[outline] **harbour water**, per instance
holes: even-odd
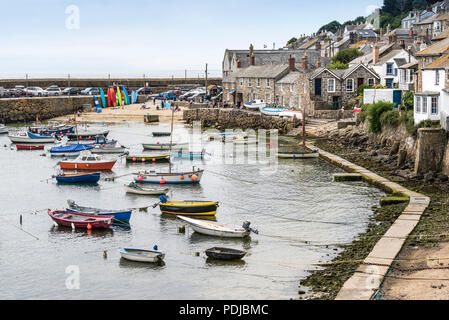
[[[112,182],[101,180],[98,186],[80,186],[58,185],[52,177],[57,171],[57,164],[60,159],[40,156],[44,151],[16,151],[6,136],[0,136],[0,166],[1,170],[0,199],[2,206],[0,213],[0,299],[270,299],[296,299],[299,283],[317,263],[330,261],[339,251],[337,244],[350,242],[366,228],[372,207],[384,193],[362,182],[338,183],[333,181],[333,174],[342,171],[320,159],[298,160],[280,160],[275,173],[261,174],[258,164],[227,164],[213,154],[205,160],[173,160],[173,170],[188,170],[195,166],[206,170],[199,186],[170,186],[170,198],[174,200],[215,200],[221,202],[216,217],[219,222],[239,225],[248,220],[261,232],[246,240],[229,240],[197,235],[187,226],[185,234],[179,233],[177,228],[185,224],[177,218],[161,216],[159,209],[151,207],[159,198],[124,194],[124,185],[132,180],[128,173],[151,168],[167,169],[167,164],[126,164],[124,159],[116,164],[111,175],[124,176]],[[56,228],[45,209],[65,209],[67,199],[72,199],[82,205],[113,209],[149,207],[148,212],[134,210],[129,228],[115,227],[109,231],[92,231],[89,235],[86,231]],[[161,142],[169,138],[152,138],[151,131],[169,131],[168,125],[154,126],[127,123],[123,124],[95,124],[90,127],[110,130],[109,137],[130,148],[130,154],[143,154],[141,143]],[[118,250],[123,247],[150,249],[155,245],[166,254],[165,265],[152,265],[129,262],[121,259]],[[227,263],[210,261],[204,254],[204,250],[216,246],[245,250],[249,254],[240,262]],[[175,136],[187,137],[189,129],[176,125]],[[74,270],[79,270],[79,287],[71,285]],[[207,151],[220,145],[219,140],[205,144]],[[21,230],[19,220],[21,214],[23,224]],[[102,256],[106,249],[107,257]]]

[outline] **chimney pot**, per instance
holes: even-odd
[[[289,70],[292,71],[296,71],[295,62],[295,58],[290,55],[288,60],[289,64]]]
[[[376,64],[379,60],[379,48],[377,44],[373,47],[373,64]]]

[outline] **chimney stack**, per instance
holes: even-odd
[[[409,37],[413,38],[414,36],[414,31],[412,26],[409,31]]]
[[[296,71],[295,62],[295,58],[290,55],[288,61],[289,66],[289,70],[293,72],[294,71]]]
[[[302,69],[305,71],[309,70],[308,69],[308,61],[307,52],[306,50],[302,59]]]
[[[377,44],[375,46],[374,44],[373,51],[373,64],[376,64],[379,60],[379,48]]]
[[[315,47],[316,50],[321,51],[321,47],[322,49],[320,41],[317,41]]]
[[[321,63],[321,59],[320,58],[322,57],[318,56],[317,64],[317,68],[321,68],[322,64]]]
[[[240,69],[241,67],[241,62],[238,58],[237,63],[237,68]]]
[[[250,66],[254,66],[255,65],[254,48],[252,44],[250,44],[249,51],[249,57]]]

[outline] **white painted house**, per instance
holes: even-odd
[[[414,110],[415,124],[419,124],[421,121],[428,120],[439,121],[444,129],[449,130],[449,54],[446,54],[431,64],[422,69],[422,90],[415,94],[415,106]]]
[[[399,85],[400,79],[400,75],[399,68],[404,65],[412,63],[417,61],[415,57],[410,54],[410,53],[403,49],[395,49],[397,50],[392,50],[380,58],[375,59],[377,58],[374,56],[372,64],[370,65],[379,76],[380,76],[382,85],[392,89],[395,88],[395,85]]]

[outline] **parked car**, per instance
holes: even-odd
[[[79,90],[78,89],[73,87],[68,87],[70,88],[65,88],[62,92],[61,91],[62,95],[77,95],[79,94]]]
[[[49,96],[58,96],[62,95],[62,92],[60,88],[56,86],[52,86],[48,88],[45,91],[48,97]]]
[[[27,95],[26,90],[27,89],[23,86],[21,85],[17,85],[12,89],[11,89],[14,94],[15,97],[25,96]]]
[[[143,88],[139,88],[137,91],[138,94],[142,94],[144,95],[148,94],[152,94],[152,90],[148,87],[141,87]]]
[[[90,87],[85,89],[80,92],[81,95],[96,95],[100,94],[100,92],[98,88],[92,88]]]
[[[4,89],[6,88],[0,87],[0,98],[4,98],[9,96],[9,94],[8,90]]]
[[[41,97],[49,95],[41,88],[39,87],[29,87],[25,89],[26,93],[27,96],[32,97]]]

